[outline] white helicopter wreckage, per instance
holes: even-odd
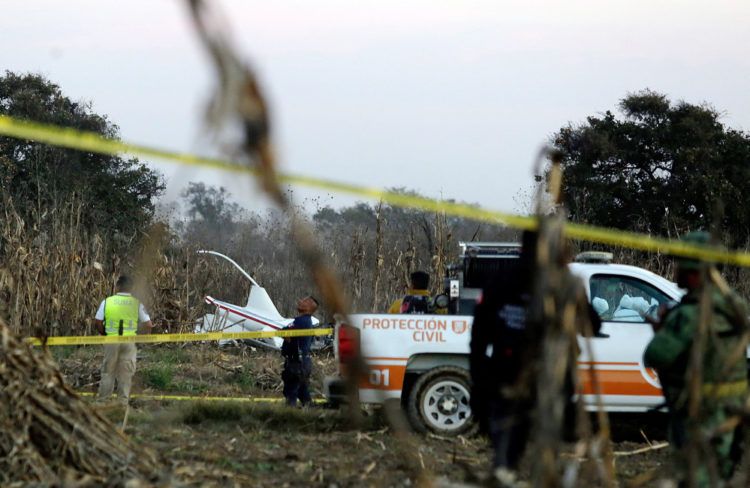
[[[279,312],[265,289],[231,258],[218,252],[200,249],[199,254],[208,254],[224,259],[234,266],[251,284],[247,302],[244,306],[232,304],[209,296],[205,296],[205,303],[214,307],[214,312],[205,315],[196,322],[195,333],[225,332],[278,331],[290,325],[294,319],[283,317]],[[258,346],[279,351],[284,340],[279,337],[257,339],[248,339],[244,341]],[[311,346],[312,350],[323,349],[332,346],[332,336],[313,336]],[[220,340],[219,345],[233,344],[238,341],[232,340]],[[317,327],[321,324],[318,319],[312,316],[313,327]]]

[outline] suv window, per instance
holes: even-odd
[[[669,301],[669,297],[653,286],[639,279],[625,276],[607,275],[593,275],[590,280],[590,288],[591,304],[603,321],[645,323],[644,315],[650,315],[655,316],[660,305]]]

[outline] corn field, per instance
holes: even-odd
[[[288,239],[290,222],[279,214],[255,215],[236,224],[230,232],[216,232],[207,236],[180,232],[179,227],[165,220],[156,220],[140,234],[128,237],[104,235],[90,231],[82,220],[80,202],[70,201],[51,209],[45,218],[28,223],[5,195],[0,228],[0,311],[13,331],[22,335],[49,336],[94,334],[93,317],[101,300],[114,292],[114,283],[121,272],[134,276],[137,294],[146,305],[153,320],[164,332],[190,331],[199,317],[210,311],[203,301],[206,295],[244,305],[251,284],[223,260],[196,253],[200,249],[216,250],[233,258],[267,290],[282,314],[293,315],[297,297],[316,292],[311,277]],[[431,273],[433,292],[442,291],[445,266],[456,259],[459,241],[479,237],[489,240],[515,240],[515,233],[499,227],[488,227],[478,234],[472,224],[449,222],[442,214],[416,213],[391,219],[381,205],[373,209],[373,222],[358,224],[340,222],[333,224],[315,223],[316,235],[345,286],[354,311],[384,311],[408,286],[409,273],[420,268]],[[319,314],[326,323],[334,319],[323,307]]]

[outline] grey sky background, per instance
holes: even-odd
[[[274,138],[285,171],[378,187],[406,186],[431,197],[451,198],[505,211],[524,211],[524,195],[532,186],[532,163],[541,145],[560,127],[614,107],[629,92],[648,88],[691,103],[708,102],[724,114],[723,123],[737,129],[750,130],[750,57],[750,3],[744,0],[512,1],[377,1],[363,0],[273,1],[221,0],[237,45],[258,72],[272,103]],[[123,140],[206,155],[217,154],[212,139],[204,134],[201,116],[213,86],[212,67],[195,37],[184,4],[176,0],[131,0],[127,2],[83,0],[5,0],[2,5],[0,70],[43,73],[73,99],[92,101],[93,109],[120,125]],[[167,199],[174,199],[190,180],[225,186],[245,208],[256,209],[263,205],[250,178],[148,161],[164,173],[168,181]],[[310,206],[351,204],[350,197],[294,189],[297,202]]]

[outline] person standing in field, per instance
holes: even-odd
[[[536,403],[535,389],[536,371],[535,361],[540,353],[540,342],[529,322],[529,309],[532,297],[532,284],[535,263],[536,235],[526,231],[518,267],[484,289],[480,303],[476,306],[470,341],[471,408],[482,432],[489,436],[493,450],[493,481],[500,486],[515,486],[518,480],[517,471],[528,441],[531,428],[531,415]]]
[[[298,399],[303,406],[309,406],[311,402],[311,396],[309,390],[309,381],[312,371],[312,363],[310,353],[312,336],[285,337],[281,350],[284,361],[284,365],[281,376],[283,381],[283,392],[287,405],[295,407]],[[309,295],[298,300],[297,307],[299,315],[294,319],[293,323],[283,330],[307,330],[313,328],[312,316],[320,304],[315,297]]]
[[[558,269],[559,280],[547,290],[538,288],[542,265],[538,262],[540,236],[534,231],[524,231],[518,266],[507,271],[482,290],[482,298],[475,308],[471,334],[469,362],[472,385],[471,408],[482,432],[489,436],[493,452],[491,485],[506,488],[528,485],[519,479],[518,469],[534,426],[539,426],[544,419],[551,428],[551,437],[558,442],[576,430],[576,407],[574,397],[578,380],[576,363],[579,352],[576,336],[554,320],[563,316],[562,309],[572,305],[570,321],[577,329],[577,335],[601,337],[601,322],[598,315],[588,303],[583,285],[568,269],[570,247],[568,241],[562,241],[553,263],[547,265]],[[558,385],[544,383],[544,394],[548,395],[547,403],[554,402],[556,412],[541,409],[540,381],[545,379],[544,349],[546,341],[562,343],[561,352],[567,354],[563,376]],[[560,312],[551,317],[535,314],[534,304],[544,303],[535,293],[549,293],[549,302]]]
[[[116,294],[109,297],[102,301],[96,313],[95,324],[100,334],[109,337],[129,337],[137,335],[139,324],[150,330],[154,327],[142,303],[131,294],[132,288],[132,283],[129,277],[121,274],[116,283]],[[98,392],[98,399],[102,401],[110,398],[116,382],[118,401],[127,406],[133,376],[136,368],[136,355],[137,349],[134,342],[104,344],[104,358],[101,371],[101,379]]]
[[[432,308],[432,301],[429,289],[430,278],[429,274],[423,271],[414,271],[410,276],[411,288],[407,290],[405,296],[394,301],[391,305],[388,312],[390,314],[423,314],[430,313]]]
[[[669,413],[669,439],[674,450],[677,472],[681,486],[716,486],[730,479],[738,460],[736,456],[740,431],[725,427],[743,406],[748,394],[746,355],[748,324],[746,304],[726,284],[712,264],[692,258],[678,257],[675,261],[675,282],[688,292],[674,308],[665,312],[661,320],[652,324],[656,333],[644,352],[644,365],[656,369]],[[705,232],[692,232],[683,237],[682,242],[706,245],[710,243],[710,235]]]

